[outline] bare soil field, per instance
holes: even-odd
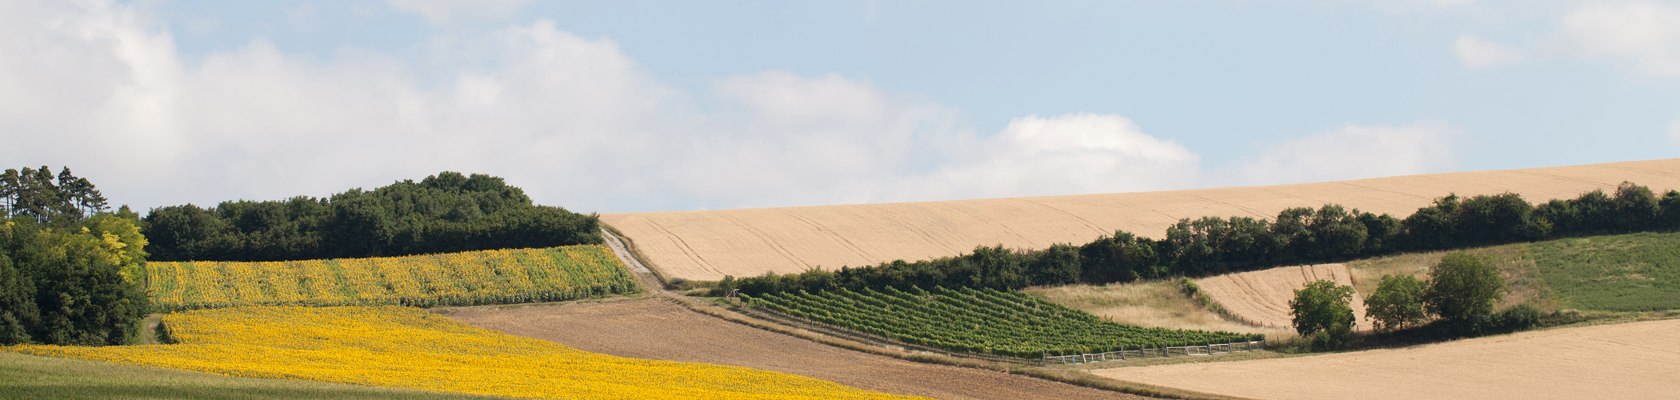
[[[1012,399],[1045,398],[1136,399],[1140,397],[992,371],[921,363],[848,350],[705,316],[659,298],[635,300],[450,309],[448,317],[480,327],[557,342],[583,350],[626,357],[709,363],[750,367],[807,376],[863,389],[950,399]]]
[[[1672,398],[1680,389],[1680,319],[1557,329],[1472,339],[1409,348],[1377,350],[1304,357],[1214,363],[1203,363],[1097,370],[1092,373],[1114,379],[1231,396],[1270,399],[1473,399],[1511,398],[1534,399]]]
[[[1322,183],[1131,193],[885,204],[612,214],[601,215],[604,222],[628,236],[645,260],[668,279],[717,280],[726,275],[753,276],[767,272],[794,273],[816,267],[865,266],[896,259],[915,260],[957,255],[984,244],[1037,250],[1058,243],[1084,243],[1119,229],[1146,236],[1160,237],[1167,227],[1182,218],[1245,216],[1271,218],[1287,207],[1316,207],[1327,203],[1403,217],[1451,192],[1462,196],[1514,192],[1533,202],[1572,197],[1596,189],[1610,190],[1627,180],[1661,191],[1680,189],[1680,159],[1560,167],[1402,176]]]
[[[1213,300],[1242,321],[1269,328],[1287,328],[1292,326],[1292,318],[1289,304],[1296,290],[1303,288],[1307,283],[1318,280],[1328,280],[1343,286],[1354,286],[1349,269],[1344,264],[1323,264],[1308,266],[1281,267],[1264,270],[1214,276],[1196,280],[1197,285]],[[1355,330],[1368,330],[1372,328],[1371,321],[1366,319],[1366,308],[1361,294],[1356,292],[1351,303],[1356,321]]]

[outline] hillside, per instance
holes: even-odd
[[[1418,175],[1319,183],[1150,192],[911,203],[699,211],[604,214],[601,220],[629,237],[643,257],[667,279],[716,280],[726,276],[756,276],[766,272],[794,273],[815,267],[864,266],[897,259],[913,260],[956,255],[983,245],[999,244],[1014,248],[1043,248],[1056,243],[1084,243],[1119,229],[1144,235],[1158,235],[1179,219],[1209,216],[1245,216],[1267,218],[1288,207],[1312,207],[1333,203],[1372,212],[1404,216],[1451,192],[1462,196],[1514,192],[1533,202],[1572,197],[1594,189],[1610,190],[1627,180],[1661,191],[1680,189],[1680,159],[1670,159],[1560,167]]]

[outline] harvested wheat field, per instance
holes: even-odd
[[[627,236],[650,264],[668,279],[717,280],[726,275],[753,276],[767,272],[796,273],[810,268],[871,265],[896,259],[914,260],[956,255],[983,245],[1038,249],[1057,243],[1085,243],[1118,229],[1158,238],[1168,226],[1183,218],[1244,216],[1271,218],[1287,207],[1317,207],[1330,202],[1367,211],[1404,216],[1446,194],[1472,195],[1514,192],[1533,202],[1572,197],[1596,189],[1611,190],[1625,180],[1663,191],[1680,188],[1680,159],[1544,168],[1404,176],[1321,183],[1153,192],[888,204],[613,214],[602,215],[602,220]]]
[[[665,300],[655,298],[587,303],[548,304],[512,307],[479,307],[452,309],[446,315],[457,320],[488,329],[553,341],[586,351],[636,358],[743,366],[817,378],[868,390],[951,399],[1098,398],[1136,399],[1140,397],[984,370],[920,363],[843,349],[699,314]]]
[[[1294,291],[1301,289],[1309,282],[1320,280],[1328,280],[1342,286],[1353,286],[1349,269],[1343,264],[1322,264],[1309,266],[1281,267],[1258,271],[1220,275],[1195,280],[1200,289],[1238,320],[1253,325],[1272,328],[1285,328],[1293,326],[1289,303],[1294,298]],[[1368,330],[1372,328],[1370,321],[1365,318],[1366,310],[1361,294],[1356,292],[1351,303],[1356,321],[1355,330]]]
[[[1096,375],[1122,380],[1232,396],[1272,399],[1478,399],[1511,398],[1532,399],[1673,398],[1680,388],[1680,319],[1559,329],[1471,339],[1409,348],[1365,351],[1306,357],[1097,370]]]

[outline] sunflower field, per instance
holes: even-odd
[[[24,345],[0,347],[0,351],[190,370],[245,377],[311,380],[445,392],[529,398],[603,399],[871,399],[902,398],[794,375],[732,366],[625,358],[582,351],[552,342],[500,333],[467,325],[421,309],[392,306],[360,307],[245,307],[189,311],[165,315],[162,322],[174,344],[90,347],[80,346]]]
[[[394,257],[258,262],[151,262],[147,264],[148,292],[156,311],[169,311],[259,305],[337,306],[342,305],[399,305],[422,306],[473,305],[556,301],[637,292],[638,284],[612,252],[604,245],[578,245],[535,249],[508,249]]]

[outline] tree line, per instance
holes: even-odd
[[[0,180],[0,276],[0,345],[30,343],[97,345],[125,343],[138,335],[140,321],[149,307],[144,289],[145,237],[140,234],[138,215],[124,206],[114,213],[107,211],[106,200],[87,179],[75,177],[67,167],[55,177],[46,167],[6,170]]]
[[[750,295],[797,290],[816,291],[835,288],[928,287],[938,286],[1013,289],[1027,286],[1078,283],[1102,284],[1177,276],[1196,277],[1290,265],[1342,261],[1405,252],[1471,247],[1575,236],[1644,231],[1680,229],[1680,192],[1670,191],[1659,197],[1646,187],[1624,182],[1610,195],[1598,189],[1571,199],[1561,199],[1535,205],[1512,193],[1467,197],[1447,195],[1402,220],[1386,214],[1374,214],[1331,204],[1316,208],[1292,208],[1281,211],[1275,219],[1242,217],[1183,219],[1167,229],[1165,237],[1158,240],[1119,231],[1082,245],[1058,244],[1042,250],[1015,250],[999,246],[981,247],[959,256],[912,262],[900,260],[864,267],[843,267],[834,271],[814,269],[803,273],[742,278],[726,277],[713,291],[720,294],[737,290]]]
[[[600,243],[598,218],[557,207],[534,205],[522,189],[506,184],[502,178],[479,174],[467,175],[445,171],[417,182],[405,180],[369,191],[354,189],[322,198],[301,196],[279,201],[229,201],[206,209],[191,204],[154,208],[144,219],[143,230],[150,243],[147,250],[155,260],[269,261],[406,255],[508,248],[521,248]]]
[[[79,218],[85,215],[105,211],[108,207],[107,200],[88,179],[75,176],[69,168],[65,167],[55,176],[47,165],[39,168],[6,169],[0,176],[0,215],[30,217],[40,224],[59,217]]]

